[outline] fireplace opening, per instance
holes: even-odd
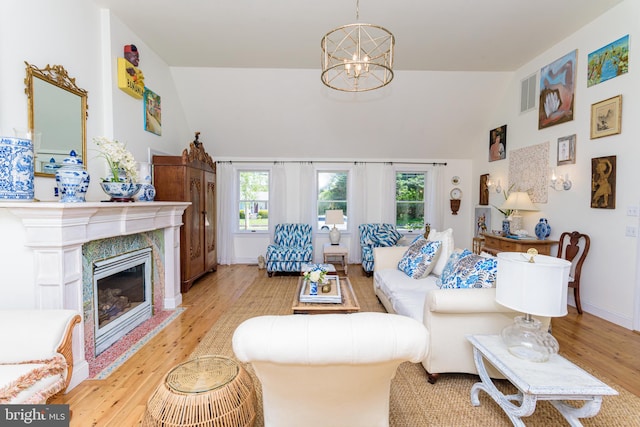
[[[152,316],[152,277],[151,270],[152,266],[151,247],[139,250],[102,260],[94,262],[93,282],[94,292],[95,352],[97,356],[129,332]]]

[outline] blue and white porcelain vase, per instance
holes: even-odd
[[[142,185],[139,191],[137,196],[137,200],[143,202],[150,202],[154,200],[156,193],[155,187],[151,183],[152,180],[151,175],[151,165],[147,162],[139,162],[140,168],[139,175],[141,178],[141,183]]]
[[[510,233],[510,220],[505,218],[502,222],[502,235],[505,236],[509,235]]]
[[[32,201],[34,197],[34,153],[32,141],[29,139],[14,137],[0,137],[0,200],[23,201]]]
[[[309,295],[310,295],[314,296],[318,294],[318,282],[310,282],[309,285],[310,285],[309,290]]]
[[[540,240],[544,240],[548,238],[550,236],[551,228],[546,218],[540,218],[540,219],[537,225],[536,223],[535,229],[535,233],[536,237]]]
[[[67,158],[64,159],[63,164],[55,173],[57,186],[61,197],[60,202],[71,203],[85,202],[85,197],[90,181],[90,176],[83,167],[83,163],[74,150],[72,150]]]

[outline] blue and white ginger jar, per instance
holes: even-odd
[[[56,172],[56,182],[61,197],[60,202],[71,202],[69,203],[85,202],[85,196],[89,186],[90,176],[83,167],[83,163],[74,150],[72,150],[67,158],[64,159],[63,164]]]
[[[535,227],[535,233],[536,237],[540,240],[544,240],[548,238],[550,236],[551,228],[546,218],[540,218],[539,222],[538,223]]]

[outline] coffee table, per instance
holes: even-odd
[[[304,281],[304,277],[299,277],[298,284],[293,301],[292,308],[293,314],[319,314],[342,313],[352,313],[360,311],[360,307],[348,277],[340,277],[339,281],[342,298],[342,303],[318,303],[300,302],[300,294]]]
[[[485,391],[505,412],[514,426],[525,427],[521,417],[527,417],[535,411],[537,400],[548,400],[573,427],[582,426],[579,418],[593,417],[599,412],[604,395],[618,395],[616,391],[558,354],[554,355],[546,362],[539,363],[520,359],[509,353],[500,335],[471,335],[466,337],[473,344],[474,359],[481,381],[471,387],[471,402],[473,406],[480,406],[479,391]],[[518,389],[518,393],[513,395],[505,395],[495,386],[486,369],[485,360],[498,370]],[[582,406],[570,405],[564,401],[584,401]]]

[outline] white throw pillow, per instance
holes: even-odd
[[[448,260],[454,249],[454,244],[453,231],[450,227],[449,229],[439,232],[435,229],[431,229],[428,239],[430,241],[442,241],[439,257],[432,271],[433,274],[440,276]]]

